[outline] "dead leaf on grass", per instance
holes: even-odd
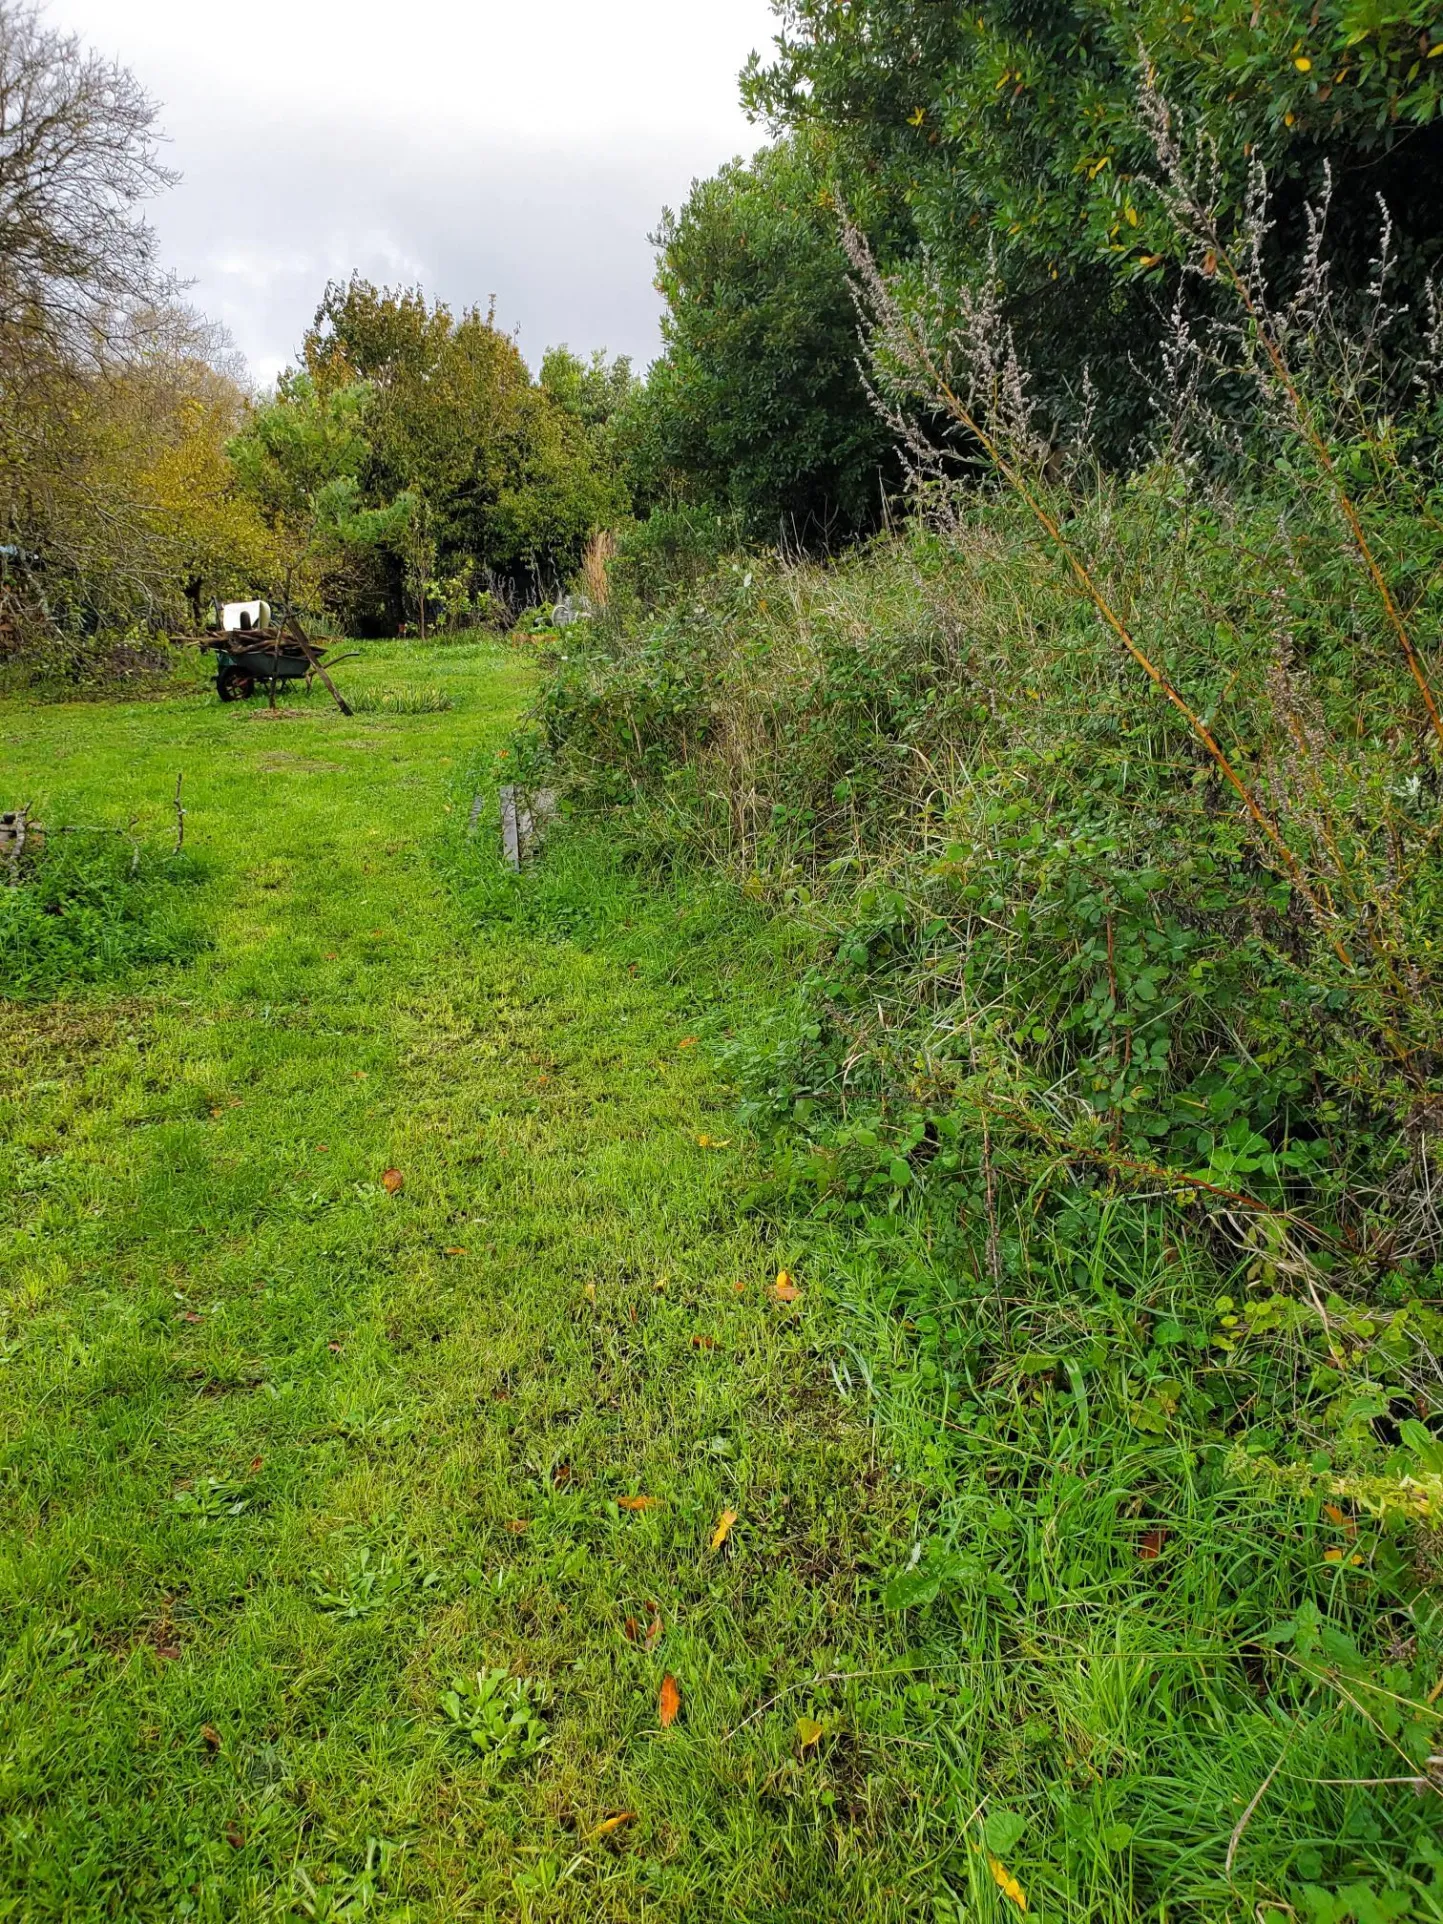
[[[1323,1515],[1336,1527],[1342,1529],[1348,1537],[1356,1537],[1358,1528],[1356,1519],[1346,1514],[1338,1505],[1326,1502],[1323,1506]]]
[[[786,1303],[797,1301],[802,1293],[789,1272],[781,1270],[778,1274],[774,1288],[777,1299]]]
[[[819,1744],[825,1733],[824,1725],[812,1718],[803,1715],[796,1720],[796,1730],[800,1748],[803,1753]]]
[[[669,1728],[674,1724],[681,1709],[681,1694],[674,1678],[669,1672],[663,1679],[659,1695],[659,1716],[662,1729]]]
[[[1154,1528],[1143,1532],[1138,1538],[1137,1547],[1138,1560],[1147,1561],[1156,1560],[1160,1555],[1169,1533],[1163,1528]]]
[[[381,1179],[383,1186],[389,1195],[399,1194],[404,1189],[405,1179],[402,1173],[394,1168],[389,1168],[384,1173]]]
[[[619,1508],[627,1511],[636,1512],[646,1511],[659,1506],[661,1500],[651,1495],[630,1495],[618,1497],[616,1501]]]
[[[218,1752],[221,1745],[220,1735],[214,1726],[207,1724],[202,1726],[200,1733],[201,1738],[206,1747],[213,1753]]]
[[[525,1534],[530,1528],[530,1521],[523,1519],[514,1519],[507,1522],[505,1526],[508,1533],[515,1535]]]
[[[1028,1908],[1025,1892],[1019,1882],[999,1859],[989,1853],[987,1859],[988,1867],[999,1889],[1025,1914]]]
[[[726,1509],[719,1520],[711,1539],[710,1547],[713,1552],[719,1551],[727,1541],[735,1524],[739,1519],[739,1513],[731,1509]]]
[[[697,1349],[714,1350],[717,1346],[717,1340],[714,1336],[694,1333],[690,1339],[692,1347]]]
[[[634,1822],[637,1814],[631,1811],[622,1811],[607,1818],[590,1833],[591,1840],[596,1841],[611,1835],[624,1826]]]

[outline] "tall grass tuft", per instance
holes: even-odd
[[[597,610],[607,607],[610,596],[608,565],[616,556],[618,549],[614,535],[603,529],[593,534],[587,545],[582,558],[579,577],[582,590]]]

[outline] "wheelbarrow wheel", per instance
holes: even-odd
[[[221,668],[217,675],[217,690],[220,700],[224,702],[249,699],[253,695],[255,686],[254,678],[233,665]]]

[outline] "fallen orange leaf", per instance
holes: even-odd
[[[739,1513],[731,1509],[723,1511],[712,1537],[710,1546],[713,1552],[720,1550],[727,1540],[735,1524],[739,1519]]]
[[[1357,1535],[1357,1521],[1348,1515],[1337,1505],[1332,1503],[1325,1503],[1323,1507],[1324,1516],[1336,1527],[1341,1528],[1349,1538]]]
[[[382,1184],[388,1194],[395,1195],[401,1192],[404,1187],[405,1178],[400,1171],[394,1168],[390,1168],[383,1173]]]
[[[699,1334],[693,1334],[690,1339],[692,1347],[699,1349],[715,1349],[717,1345],[717,1339],[711,1335]]]
[[[681,1707],[681,1697],[679,1689],[673,1676],[669,1673],[664,1677],[659,1696],[659,1715],[662,1728],[668,1728],[675,1722]]]
[[[679,1049],[684,1050],[695,1047],[698,1039],[694,1036],[683,1039],[678,1045]]]
[[[1169,1532],[1160,1528],[1153,1528],[1142,1533],[1138,1540],[1137,1553],[1139,1560],[1148,1561],[1155,1560],[1159,1557]]]
[[[619,1496],[616,1500],[619,1508],[633,1512],[639,1512],[648,1510],[659,1505],[661,1499],[648,1495]]]
[[[635,1821],[636,1813],[631,1811],[622,1811],[608,1818],[595,1828],[590,1834],[592,1840],[598,1840],[612,1834],[625,1825]]]
[[[465,1246],[451,1246],[446,1248],[443,1253],[448,1257],[454,1257],[463,1256],[469,1252]]]
[[[625,1619],[624,1628],[624,1633],[628,1641],[634,1643],[640,1642],[642,1634],[639,1623],[634,1616],[629,1616]]]
[[[783,1270],[778,1273],[775,1285],[775,1294],[780,1301],[791,1303],[798,1300],[802,1293],[795,1283],[789,1272]]]

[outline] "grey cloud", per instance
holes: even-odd
[[[258,377],[267,380],[293,355],[326,281],[357,269],[377,282],[417,282],[455,307],[496,299],[497,323],[513,332],[533,368],[546,347],[563,339],[579,351],[602,345],[645,365],[658,352],[660,301],[653,288],[654,255],[647,239],[664,203],[677,204],[698,172],[710,172],[730,155],[684,152],[676,142],[536,145],[429,131],[420,117],[411,125],[304,124],[248,116],[243,139],[217,134],[215,123],[187,125],[171,113],[172,151],[185,179],[153,212],[168,258],[194,284],[191,300],[229,327]]]

